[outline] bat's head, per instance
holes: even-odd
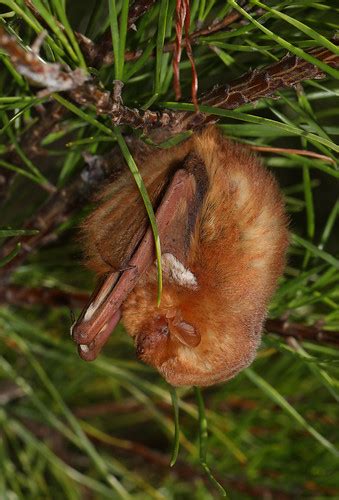
[[[189,291],[178,285],[167,286],[165,281],[161,305],[156,307],[156,284],[143,283],[136,286],[123,305],[123,322],[127,332],[133,337],[138,358],[157,369],[172,386],[188,386],[192,385],[207,386],[230,379],[242,369],[250,364],[255,355],[260,337],[261,321],[257,322],[253,318],[245,325],[235,319],[225,320],[225,316],[205,310],[201,295],[210,291]]]
[[[138,357],[156,368],[169,383],[175,386],[190,385],[207,386],[230,379],[249,364],[255,356],[268,303],[283,270],[288,239],[286,218],[282,198],[273,178],[247,150],[224,139],[213,129],[208,129],[177,148],[160,151],[144,161],[144,176],[151,200],[156,210],[156,218],[161,245],[164,283],[161,304],[157,307],[157,274],[155,264],[154,239],[145,210],[136,187],[124,181],[113,188],[109,185],[101,198],[101,205],[87,220],[85,227],[88,257],[99,265],[91,266],[101,274],[107,273],[102,283],[72,329],[73,339],[78,343],[80,356],[87,360],[95,359],[121,315],[127,332],[135,341]]]
[[[151,318],[140,325],[139,332],[136,337],[136,348],[138,358],[147,363],[157,367],[176,355],[176,351],[180,348],[180,345],[187,345],[190,347],[194,347],[200,343],[200,337],[192,324],[185,322],[181,317],[179,309],[173,309],[168,311],[160,311]]]
[[[157,293],[156,270],[154,266],[134,289],[123,305],[123,322],[128,332],[134,339],[138,358],[148,364],[152,365],[161,372],[163,367],[170,361],[179,358],[182,347],[193,349],[201,343],[201,337],[196,322],[190,313],[189,305],[198,288],[196,279],[193,273],[187,269],[171,254],[164,254],[162,258],[164,285],[160,307],[157,306]],[[165,378],[171,383],[169,377]]]
[[[138,358],[157,369],[167,381],[174,386],[191,385],[207,386],[231,378],[253,360],[258,344],[258,335],[252,335],[250,330],[256,322],[252,318],[248,325],[243,325],[226,314],[221,314],[222,309],[227,311],[227,306],[216,299],[216,292],[207,287],[201,275],[198,279],[194,273],[187,269],[171,254],[162,255],[164,285],[160,307],[157,306],[157,287],[155,266],[141,279],[122,306],[122,319],[127,332],[133,337]],[[224,331],[225,335],[219,335]]]

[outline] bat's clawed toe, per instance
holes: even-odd
[[[73,325],[71,329],[71,335],[73,340],[78,346],[78,353],[81,358],[86,361],[92,361],[96,359],[102,348],[106,343],[115,327],[119,322],[121,315],[120,309],[100,327],[94,328],[91,322],[83,322]]]
[[[97,338],[89,344],[78,344],[78,352],[80,357],[85,361],[93,361],[97,358],[100,353],[102,348],[107,341],[111,332],[110,330],[108,336],[104,339]]]
[[[85,361],[91,361],[95,360],[99,353],[95,349],[94,351],[93,346],[84,344],[79,344],[78,347],[78,352],[80,357]]]

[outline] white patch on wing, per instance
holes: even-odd
[[[76,321],[71,325],[70,330],[70,336],[73,337],[73,331],[76,324]]]
[[[168,275],[170,279],[174,281],[178,284],[184,287],[193,289],[197,288],[197,282],[196,278],[192,272],[188,269],[184,267],[182,263],[172,254],[168,253],[162,254],[162,264],[164,272]]]
[[[95,300],[89,305],[84,316],[83,321],[85,322],[90,320],[98,308],[104,301],[107,297],[112,288],[112,281],[111,279],[107,279],[98,293]]]
[[[90,320],[100,304],[94,302],[92,303],[91,303],[87,309],[85,314],[84,316],[84,320],[85,322]]]

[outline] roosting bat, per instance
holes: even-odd
[[[144,206],[132,176],[128,172],[119,180],[107,186],[97,199],[99,205],[83,224],[83,238],[88,264],[101,278],[100,284],[72,329],[72,335],[84,360],[94,360],[121,318],[128,333],[134,340],[138,357],[158,370],[169,383],[175,386],[189,385],[206,386],[230,379],[253,360],[259,343],[267,306],[284,267],[288,239],[287,220],[282,199],[276,181],[245,146],[235,144],[220,135],[214,127],[209,127],[178,146],[165,150],[158,150],[136,159],[155,210],[162,248],[163,290],[160,306],[157,306],[157,271],[153,238]]]

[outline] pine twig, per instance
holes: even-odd
[[[111,29],[109,27],[102,36],[100,40],[96,43],[80,33],[75,33],[76,37],[88,63],[89,64],[94,67],[99,67],[103,64],[112,64],[114,60],[112,45]],[[127,30],[136,29],[135,24],[139,18],[149,11],[156,1],[157,0],[135,0],[130,6],[128,15]],[[137,51],[126,53],[125,60],[133,60],[138,58],[142,55],[142,51],[138,50]]]
[[[38,156],[45,156],[48,152],[40,146],[41,143],[44,138],[51,133],[64,117],[68,111],[65,108],[56,102],[51,102],[44,108],[36,124],[30,127],[21,137],[20,144],[26,155],[30,158]]]
[[[16,38],[6,33],[4,29],[0,27],[0,46],[9,54],[13,64],[21,75],[25,76],[28,80],[34,84],[44,88],[43,93],[45,95],[54,92],[70,90],[78,87],[85,82],[88,77],[80,67],[73,71],[69,70],[63,70],[59,63],[47,63],[42,60],[36,52],[31,49],[27,50],[23,49],[19,44]]]
[[[247,73],[229,84],[216,86],[202,95],[199,100],[199,105],[232,110],[237,108],[245,104],[254,103],[263,98],[273,98],[276,92],[285,88],[294,88],[304,81],[313,79],[320,80],[326,78],[326,74],[316,66],[294,55],[287,54],[279,61],[262,69],[255,69]],[[176,115],[177,120],[180,124],[175,124],[174,127],[177,132],[201,126],[206,123],[218,121],[216,117],[204,114],[194,115],[190,112],[184,112]],[[310,50],[308,54],[328,65],[334,68],[339,68],[339,55],[333,53],[327,49],[321,47]]]
[[[105,44],[101,43],[97,44],[87,38],[87,49],[83,48],[85,54],[88,54],[87,59],[92,65],[96,67],[102,64],[108,65],[113,63],[114,59],[114,55],[112,50],[112,46],[110,37],[110,33],[107,33],[105,37]],[[210,24],[191,33],[189,36],[191,44],[196,44],[201,36],[208,36],[216,33],[222,31],[241,18],[241,15],[235,11],[227,15],[219,22]],[[133,51],[125,51],[125,60],[130,61],[137,60],[144,52],[140,49]],[[177,43],[172,41],[165,44],[163,50],[165,53],[174,52]],[[84,35],[77,34],[79,43],[81,43],[80,39]],[[90,53],[87,51],[90,47]]]
[[[128,125],[134,128],[142,128],[147,134],[156,129],[163,129],[164,134],[170,135],[191,129],[196,129],[207,123],[216,122],[218,118],[205,113],[177,112],[167,110],[159,111],[132,109],[114,100],[112,93],[101,88],[92,80],[85,81],[85,76],[77,70],[68,72],[64,71],[57,64],[44,62],[32,53],[25,51],[17,42],[15,38],[8,35],[0,29],[0,44],[8,53],[13,63],[21,74],[28,75],[36,84],[45,85],[48,92],[69,88],[68,95],[78,104],[86,107],[95,105],[97,115],[106,115],[110,117],[113,125]],[[326,74],[316,66],[296,56],[287,55],[279,61],[261,70],[255,69],[227,85],[216,86],[202,95],[198,101],[200,106],[217,107],[223,109],[235,109],[241,105],[255,102],[262,98],[273,97],[278,90],[298,86],[303,80],[325,78]],[[309,54],[335,69],[339,67],[339,56],[324,48],[316,48],[309,51]],[[83,84],[75,85],[82,80]]]
[[[339,332],[331,331],[327,331],[322,328],[321,325],[316,324],[311,326],[298,323],[290,323],[286,320],[282,319],[267,319],[265,325],[265,330],[268,332],[273,333],[287,339],[293,337],[300,341],[309,341],[321,344],[328,344],[339,347]]]
[[[156,0],[135,0],[132,4],[129,9],[128,18],[128,28],[130,29],[134,27],[136,21],[147,12],[149,11],[152,6],[156,3]]]
[[[217,86],[202,95],[198,100],[199,106],[206,106],[233,110],[244,104],[254,103],[263,98],[273,97],[278,90],[295,87],[305,80],[326,78],[326,74],[316,66],[294,55],[287,55],[279,61],[260,70],[256,69],[251,71],[229,84]],[[69,93],[71,98],[81,105],[94,105],[98,114],[109,115],[113,125],[126,125],[143,129],[145,133],[152,134],[152,130],[162,129],[162,138],[187,130],[199,128],[205,124],[218,121],[217,117],[206,113],[176,112],[168,110],[158,111],[132,109],[114,101],[110,92],[98,88],[95,84],[88,82]],[[327,49],[321,48],[316,48],[309,51],[309,54],[334,68],[339,68],[339,55],[334,54]],[[159,130],[155,130],[155,134],[159,134]]]
[[[40,287],[23,287],[19,285],[8,285],[5,287],[0,287],[0,304],[5,304],[15,306],[29,306],[36,305],[48,307],[56,307],[63,306],[68,307],[72,310],[76,308],[82,308],[87,301],[89,296],[86,292],[66,292],[54,288]]]
[[[197,30],[191,34],[191,40],[195,40],[202,36],[208,36],[216,33],[222,31],[241,18],[241,14],[236,11],[233,11],[229,14],[228,14],[222,19],[220,21],[214,22],[208,25]]]

